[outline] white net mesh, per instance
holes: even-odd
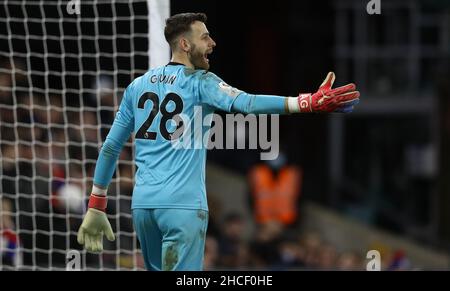
[[[148,68],[149,33],[147,0],[65,1],[21,1],[7,0],[0,3],[0,127],[0,170],[1,176],[0,191],[1,205],[0,269],[66,269],[66,253],[70,250],[82,250],[76,241],[76,233],[81,222],[92,183],[92,178],[99,149],[110,127],[125,88],[136,77],[143,74]],[[105,250],[101,256],[81,252],[81,269],[138,269],[142,267],[140,251],[132,226],[130,206],[134,172],[133,150],[130,141],[122,151],[115,175],[109,188],[108,216],[117,237],[115,242],[105,244]]]

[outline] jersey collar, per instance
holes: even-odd
[[[184,64],[176,62],[170,62],[166,65],[168,66],[173,65],[173,66],[180,65],[186,66]]]

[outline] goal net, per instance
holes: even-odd
[[[104,241],[104,252],[100,255],[86,253],[76,241],[76,235],[84,214],[92,185],[93,174],[99,150],[109,130],[126,86],[150,67],[166,63],[169,57],[169,50],[163,38],[164,19],[169,16],[169,0],[39,0],[4,0],[0,5],[0,248],[0,269],[39,270],[65,270],[68,262],[79,269],[142,269],[143,265],[140,250],[132,225],[130,208],[134,173],[134,156],[131,138],[121,153],[108,194],[109,199],[107,213],[116,236],[115,242]]]

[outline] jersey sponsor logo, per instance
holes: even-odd
[[[224,92],[226,94],[234,98],[235,97],[239,95],[242,91],[232,87],[224,82],[221,82],[217,85],[219,85],[220,90]]]

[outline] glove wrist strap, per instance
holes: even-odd
[[[299,112],[313,112],[312,107],[312,94],[308,93],[304,93],[306,94],[300,94],[297,99],[298,106]]]
[[[93,194],[91,194],[88,205],[88,208],[94,208],[102,211],[105,212],[107,205],[107,197],[105,196],[101,196]]]

